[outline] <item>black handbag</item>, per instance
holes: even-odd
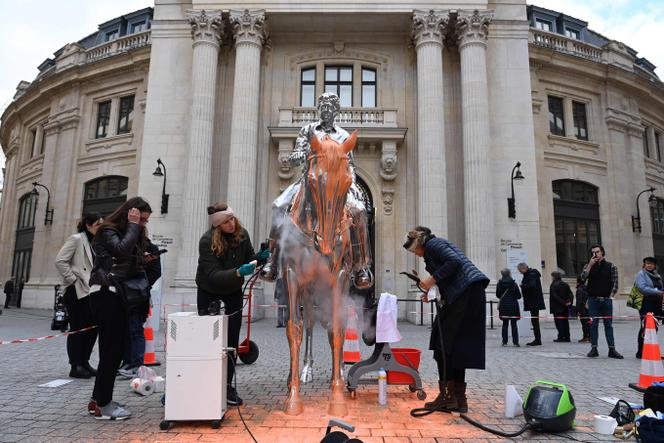
[[[618,400],[613,409],[610,413],[609,416],[613,417],[616,421],[618,426],[622,426],[635,421],[635,414],[629,403],[623,400]]]
[[[146,274],[142,272],[130,279],[122,280],[114,278],[113,281],[116,291],[123,302],[128,309],[134,309],[144,307],[149,304],[150,294],[150,286]]]

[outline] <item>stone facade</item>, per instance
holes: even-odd
[[[349,106],[344,106],[337,123],[346,129],[360,129],[356,158],[357,173],[374,206],[376,289],[414,298],[413,288],[397,273],[422,265],[400,247],[405,231],[421,223],[458,244],[493,280],[506,264],[508,249],[525,251],[529,263],[546,275],[556,269],[557,254],[552,181],[563,179],[583,181],[599,188],[599,219],[608,257],[622,269],[621,289],[628,291],[642,255],[653,254],[652,228],[645,203],[642,209],[643,233],[632,233],[630,216],[636,194],[647,186],[664,186],[664,165],[643,155],[642,135],[649,126],[652,140],[664,127],[662,83],[651,73],[635,65],[635,54],[615,41],[600,47],[536,28],[524,1],[364,2],[256,2],[247,10],[242,2],[157,1],[147,43],[107,56],[103,50],[107,43],[86,48],[71,44],[57,55],[54,72],[23,88],[1,119],[0,140],[8,161],[0,220],[0,248],[8,258],[13,255],[20,197],[31,191],[33,180],[50,186],[56,222],[44,227],[45,198],[38,201],[31,272],[23,297],[23,306],[51,306],[53,286],[58,280],[52,260],[81,211],[84,183],[107,174],[128,177],[127,195],[138,194],[150,200],[155,211],[149,225],[150,234],[173,251],[165,256],[165,300],[172,302],[194,302],[197,242],[206,225],[205,206],[218,200],[230,202],[257,245],[269,234],[271,201],[301,172],[284,161],[301,126],[315,118],[315,109],[301,104],[302,69],[315,69],[314,97],[326,90],[325,67],[348,67],[351,71]],[[135,109],[132,133],[94,139],[99,103],[111,97],[110,129],[116,126],[113,103],[129,91],[135,91]],[[567,134],[554,135],[548,125],[548,96],[563,97]],[[574,135],[573,101],[586,103],[589,140],[579,140]],[[526,178],[515,187],[516,218],[508,217],[506,199],[511,193],[509,172],[518,161]],[[166,192],[170,195],[168,213],[159,213],[163,181],[151,175],[159,157],[168,169]],[[375,106],[363,106],[363,69],[375,72]],[[272,284],[259,284],[254,292],[262,302],[271,302]],[[33,156],[32,129],[44,140],[44,154]],[[0,261],[0,278],[7,278],[12,270],[11,260]],[[415,319],[415,304],[402,306],[402,316]]]

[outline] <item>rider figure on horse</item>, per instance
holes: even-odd
[[[273,281],[278,277],[279,249],[278,243],[281,225],[291,206],[293,199],[302,185],[308,163],[306,161],[311,151],[311,137],[317,137],[320,141],[326,136],[341,144],[349,137],[348,132],[335,124],[335,120],[340,110],[340,102],[338,96],[333,93],[325,92],[319,98],[318,103],[319,119],[302,127],[298,134],[293,151],[288,160],[292,166],[303,165],[301,178],[287,187],[280,196],[275,199],[272,206],[272,224],[270,235],[272,253],[268,262],[264,267],[261,273],[262,278],[269,281]],[[351,237],[353,252],[353,274],[352,281],[354,286],[359,289],[367,289],[373,285],[373,277],[370,270],[371,257],[366,240],[367,224],[366,207],[360,190],[357,185],[352,150],[349,155],[353,181],[347,195],[347,201],[346,205],[353,221],[351,229]]]

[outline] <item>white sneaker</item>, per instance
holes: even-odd
[[[117,403],[111,402],[103,407],[97,406],[94,415],[95,419],[102,420],[123,420],[129,418],[132,414],[127,410],[117,404]]]
[[[130,379],[136,378],[137,374],[137,368],[121,368],[117,370],[117,375],[124,378],[125,379],[129,380]]]

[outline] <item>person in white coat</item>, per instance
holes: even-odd
[[[89,284],[90,274],[93,266],[94,260],[91,244],[99,226],[103,221],[101,214],[95,212],[84,215],[77,227],[78,232],[67,239],[56,256],[55,265],[62,277],[65,289],[64,300],[69,316],[70,330],[77,330],[94,325],[88,295],[90,291]],[[83,378],[88,379],[96,375],[97,371],[88,362],[97,337],[97,330],[93,329],[85,332],[69,335],[67,339],[67,349],[69,361],[71,368],[69,376],[73,378]]]

